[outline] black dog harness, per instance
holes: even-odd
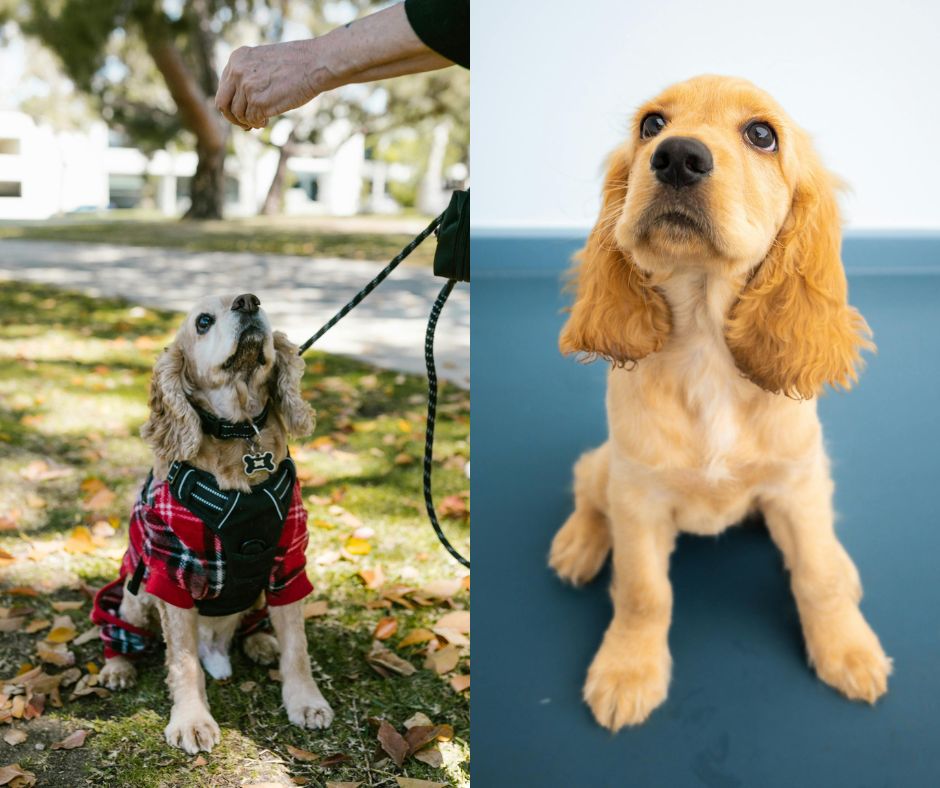
[[[221,540],[224,572],[221,592],[210,599],[196,599],[195,604],[200,614],[210,616],[227,615],[247,610],[267,587],[290,506],[296,479],[296,467],[288,456],[267,480],[251,487],[250,493],[233,490],[220,490],[213,475],[184,462],[176,461],[170,467],[167,480],[173,499],[197,517]],[[136,595],[145,570],[145,562],[141,559],[128,586],[130,592]]]

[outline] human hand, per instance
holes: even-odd
[[[263,128],[270,118],[309,102],[319,94],[317,75],[324,67],[316,65],[316,39],[251,47],[241,47],[233,52],[223,72],[216,97],[216,107],[230,122],[243,128]]]

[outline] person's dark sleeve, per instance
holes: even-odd
[[[442,56],[466,68],[470,67],[469,41],[470,37],[470,0],[405,0],[405,12],[411,27],[424,44]]]

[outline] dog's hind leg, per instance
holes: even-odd
[[[207,673],[215,679],[220,680],[231,678],[232,670],[229,652],[231,643],[242,614],[234,614],[227,616],[200,616],[198,628],[198,651],[201,664]]]
[[[611,547],[610,527],[607,515],[606,489],[609,475],[609,443],[582,455],[575,465],[574,478],[575,509],[553,539],[550,552],[549,564],[562,579],[576,586],[589,582],[598,574],[606,559]]]
[[[133,686],[136,680],[136,670],[132,662],[126,656],[118,655],[107,659],[99,675],[99,684],[111,690],[122,690]],[[119,610],[121,620],[137,628],[146,629],[150,628],[150,614],[152,610],[149,595],[142,591],[137,595],[128,593],[125,586]]]

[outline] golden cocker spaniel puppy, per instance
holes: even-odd
[[[823,168],[807,137],[770,96],[744,80],[705,75],[671,87],[637,111],[629,139],[612,153],[604,186],[603,207],[575,269],[576,297],[560,339],[561,351],[611,361],[607,392],[609,441],[579,458],[574,471],[575,509],[551,544],[550,564],[560,577],[576,585],[592,580],[612,551],[614,615],[587,675],[583,696],[600,724],[613,730],[643,722],[666,698],[672,668],[668,640],[672,599],[667,566],[678,532],[714,536],[755,510],[761,512],[789,570],[811,664],[820,678],[850,698],[872,703],[886,691],[892,663],[858,608],[861,592],[858,571],[833,532],[832,483],[814,398],[826,384],[847,390],[856,379],[862,349],[873,349],[866,321],[847,302],[847,285],[840,258],[840,223],[832,176]]]

